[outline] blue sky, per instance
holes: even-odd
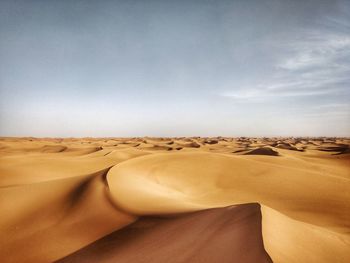
[[[350,136],[350,1],[161,1],[76,1],[2,0],[0,4],[0,136],[222,136]]]

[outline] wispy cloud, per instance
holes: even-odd
[[[296,40],[291,42],[286,45],[289,51],[292,51],[292,56],[288,57],[277,66],[283,69],[290,70],[302,70],[317,67],[325,68],[325,66],[330,67],[342,66],[337,61],[342,58],[344,54],[349,55],[350,51],[350,35],[329,33],[320,31],[308,31],[303,34],[304,35],[303,39]]]
[[[308,96],[320,96],[332,94],[340,94],[344,93],[349,89],[350,77],[350,35],[343,32],[331,32],[327,30],[304,30],[299,32],[298,36],[293,39],[281,40],[272,45],[281,51],[276,63],[273,65],[274,71],[260,83],[255,83],[250,86],[242,87],[235,87],[231,90],[221,93],[222,96],[242,100],[250,100],[277,99],[283,97]]]
[[[330,89],[310,90],[304,89],[296,90],[292,90],[282,89],[276,92],[267,88],[265,89],[250,89],[246,91],[239,91],[223,93],[222,92],[221,96],[226,97],[242,100],[256,101],[259,100],[274,99],[284,97],[312,96],[327,95],[336,92],[340,92],[343,90],[339,88],[337,89]]]

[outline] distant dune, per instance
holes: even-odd
[[[2,262],[242,262],[308,263],[350,262],[350,138],[202,138],[198,137],[184,138],[36,138],[0,138],[0,257]]]
[[[249,155],[262,155],[277,156],[279,155],[278,151],[276,151],[268,147],[260,147],[258,148],[257,148],[246,153],[244,154]]]

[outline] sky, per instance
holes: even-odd
[[[123,1],[9,0],[0,0],[0,136],[75,137],[194,136],[350,136],[350,1],[239,0],[223,1],[217,0],[157,1],[127,0]]]

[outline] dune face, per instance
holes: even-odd
[[[265,155],[274,156],[278,156],[279,154],[278,152],[268,147],[261,147],[250,151],[244,154],[249,155]]]
[[[256,204],[249,204],[233,207],[213,209],[166,218],[157,218],[145,217],[140,219],[136,222],[97,241],[58,262],[156,262],[202,262],[230,262],[253,263],[258,262],[262,263],[272,262],[270,258],[264,249],[261,233],[261,221],[260,206]]]
[[[350,138],[208,138],[192,137],[186,138],[74,138],[67,139],[53,138],[0,138],[0,257],[2,262],[117,262],[196,262],[279,262],[283,263],[324,262],[350,262]]]

